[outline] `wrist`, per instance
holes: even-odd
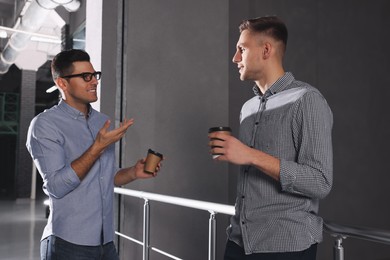
[[[259,155],[259,151],[251,147],[249,147],[249,153],[248,153],[249,155],[247,159],[248,159],[248,160],[247,164],[253,166],[255,166],[255,168],[258,164]]]
[[[100,157],[103,152],[104,152],[104,148],[100,147],[96,142],[94,143],[93,143],[89,150],[90,154],[96,157]]]
[[[136,166],[132,166],[130,169],[129,173],[130,172],[131,181],[132,180],[137,180],[138,178],[136,168]]]

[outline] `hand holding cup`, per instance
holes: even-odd
[[[144,171],[145,172],[151,174],[155,173],[157,169],[158,165],[163,158],[163,156],[162,154],[152,150],[153,149],[149,149],[147,155],[145,162]]]
[[[226,134],[231,135],[231,133],[232,131],[230,127],[225,127],[221,126],[219,127],[213,127],[209,128],[208,134],[212,133],[217,132]],[[212,158],[215,159],[219,157],[220,155],[224,155],[221,153],[212,153]],[[210,140],[217,140],[224,141],[224,140],[216,138],[210,138]],[[212,150],[214,148],[222,148],[219,146],[211,146]]]

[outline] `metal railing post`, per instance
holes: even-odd
[[[334,254],[334,260],[344,260],[344,249],[342,245],[343,236],[337,236],[335,242],[333,250]]]
[[[143,260],[149,260],[149,256],[150,238],[150,207],[148,199],[145,199],[144,208],[143,230]]]
[[[216,221],[215,214],[214,212],[210,212],[209,227],[209,245],[208,260],[215,260],[216,254]]]

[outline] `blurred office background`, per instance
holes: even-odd
[[[26,132],[31,119],[38,113],[56,104],[58,99],[58,90],[49,90],[53,85],[50,72],[50,61],[56,53],[65,48],[84,48],[91,54],[95,69],[102,71],[100,101],[93,106],[112,117],[116,124],[125,117],[135,117],[135,122],[117,150],[119,166],[131,165],[151,147],[167,156],[158,178],[129,184],[125,188],[230,205],[234,204],[238,167],[212,161],[208,152],[207,129],[212,126],[227,125],[232,127],[234,136],[238,134],[239,112],[243,103],[252,96],[252,82],[240,82],[236,65],[231,62],[239,35],[238,26],[243,19],[266,15],[279,15],[286,23],[290,31],[285,66],[297,79],[308,82],[323,93],[334,113],[334,185],[331,194],[321,202],[320,213],[326,220],[346,225],[390,230],[390,210],[388,206],[390,175],[387,171],[387,161],[390,154],[390,127],[388,101],[390,97],[390,79],[386,72],[390,67],[390,15],[390,0],[347,0],[343,1],[327,0],[196,0],[119,0],[115,1],[87,0],[59,1],[37,1],[42,5],[46,4],[51,7],[41,11],[35,0],[0,0],[0,45],[2,57],[0,61],[0,166],[0,200],[2,212],[25,205],[32,201],[36,202],[39,226],[44,225],[44,219],[40,219],[41,202],[45,198],[41,190],[42,181],[34,169],[30,157],[25,148]],[[208,213],[176,206],[151,202],[151,244],[183,259],[207,259],[208,241]],[[122,232],[142,240],[143,201],[135,198],[117,197],[118,227]],[[390,245],[349,238],[344,241],[345,259],[364,260],[390,260]],[[117,243],[121,259],[142,259],[142,248],[137,244],[120,238]],[[229,216],[217,214],[217,259],[222,259]],[[332,259],[334,238],[324,232],[324,241],[319,247],[317,260]],[[150,259],[169,259],[152,251]],[[39,238],[41,230],[34,225],[34,236]],[[15,236],[2,232],[2,241]],[[19,40],[24,43],[22,47],[15,46]]]

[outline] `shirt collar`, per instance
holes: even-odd
[[[85,117],[84,113],[81,112],[73,107],[69,105],[62,99],[59,102],[58,107],[71,116],[72,118],[76,119],[80,117],[85,118]],[[88,106],[88,113],[87,117],[90,117],[93,112],[93,110],[90,104]]]
[[[268,89],[263,95],[257,85],[254,85],[253,90],[255,95],[260,96],[268,97],[275,94],[280,92],[286,89],[291,82],[296,79],[295,78],[291,72],[287,72],[275,82],[273,83],[269,89]]]

